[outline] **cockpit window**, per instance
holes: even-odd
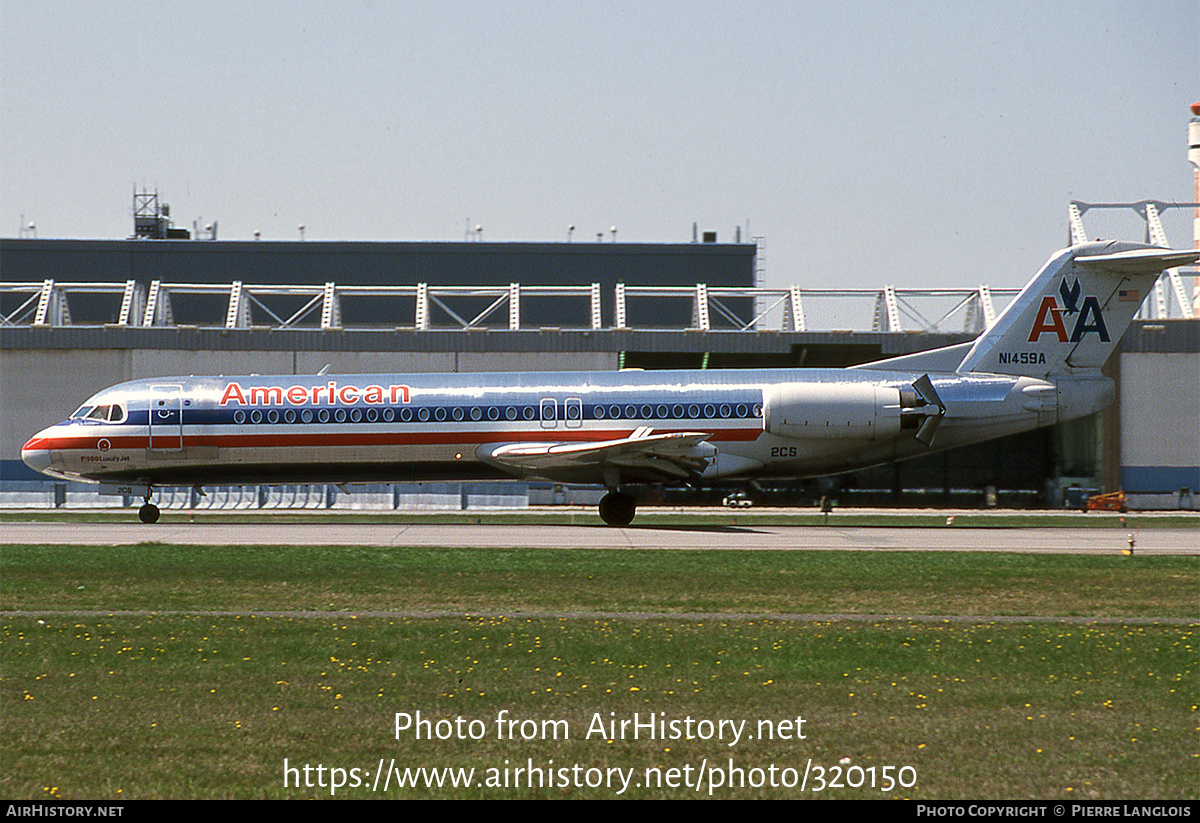
[[[85,414],[81,414],[82,409],[73,416],[81,416],[87,419],[100,421],[113,422],[119,422],[123,420],[125,416],[123,407],[119,404],[110,404],[108,405],[97,405]]]
[[[69,419],[80,419],[88,417],[93,408],[94,407],[88,404],[84,404],[71,415]]]

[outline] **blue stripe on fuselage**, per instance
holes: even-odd
[[[501,397],[492,403],[446,404],[434,396],[429,403],[414,402],[402,405],[378,405],[370,404],[239,406],[232,408],[185,408],[184,419],[187,425],[243,425],[259,423],[403,423],[419,424],[608,421],[623,421],[645,423],[661,420],[681,424],[691,420],[753,420],[761,417],[761,395],[722,393],[715,397],[710,394],[700,401],[681,401],[678,396],[613,397],[611,402],[599,403],[568,402],[579,398],[547,398],[556,401],[545,409],[540,401],[531,405],[526,394],[519,402],[505,403]],[[131,419],[138,415],[141,425],[146,425],[146,412],[130,413]]]

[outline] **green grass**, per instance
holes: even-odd
[[[911,768],[915,784],[892,789],[818,786],[812,770],[807,787],[718,787],[713,797],[1196,799],[1199,795],[1197,641],[1200,558],[908,553],[502,551],[293,547],[187,548],[147,545],[98,549],[56,546],[0,547],[0,793],[10,798],[277,797],[614,797],[608,787],[511,785],[517,767],[604,769],[676,769],[694,780],[701,763],[744,770],[747,779],[800,776],[811,761],[831,782],[841,757],[882,783],[884,766]],[[510,786],[389,790],[284,786],[284,758],[292,766],[354,768],[370,782],[381,759],[398,767],[475,768],[475,781],[509,778]],[[634,713],[668,720],[745,721],[754,740],[614,739],[586,734],[593,722],[631,719]],[[484,739],[420,739],[395,729],[396,713],[420,714],[426,720],[477,720]],[[805,620],[714,616],[723,613],[956,615],[954,619]],[[759,739],[758,721],[779,724],[801,717],[804,739]],[[531,739],[496,739],[500,713],[538,729]],[[709,790],[642,786],[623,797],[704,797]],[[108,615],[119,610],[178,610],[181,614]],[[451,616],[419,617],[397,612],[444,609]],[[569,739],[547,739],[550,728],[569,730]]]
[[[0,609],[302,610],[306,611],[609,612],[966,615],[1042,615],[1086,617],[1195,617],[1200,558],[947,553],[712,551],[449,549],[370,547],[185,547],[144,544],[118,547],[10,546],[0,556]]]
[[[8,797],[329,797],[330,789],[283,787],[283,762],[371,770],[381,758],[409,766],[495,768],[524,763],[636,768],[734,763],[743,769],[800,768],[809,760],[830,769],[844,756],[861,767],[907,766],[916,771],[916,786],[895,791],[835,789],[807,796],[963,798],[1195,798],[1195,631],[1178,627],[875,623],[581,620],[127,617],[5,622],[5,770],[0,789]],[[593,721],[631,718],[634,712],[682,718],[783,721],[803,717],[804,741],[613,740],[585,736]],[[487,731],[483,740],[417,740],[411,731],[395,737],[395,712],[420,713],[425,719],[477,719]],[[565,721],[570,740],[496,740],[496,719],[503,710],[516,719]],[[394,790],[391,796],[613,796],[608,789]],[[802,796],[797,788],[717,790],[715,796]],[[692,796],[692,791],[641,788],[631,796]],[[373,796],[360,787],[337,796]]]

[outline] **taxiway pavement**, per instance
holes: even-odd
[[[606,527],[600,524],[572,525],[439,524],[255,523],[63,523],[9,522],[0,527],[0,544],[33,544],[105,546],[155,542],[181,546],[348,545],[359,546],[576,549],[906,551],[971,551],[1031,553],[1118,554],[1128,548],[1131,535],[1136,555],[1200,555],[1200,530],[1181,528],[1050,527],[1012,528],[788,526],[774,525],[718,525]]]

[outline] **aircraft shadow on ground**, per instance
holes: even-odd
[[[762,530],[749,527],[726,525],[681,525],[632,524],[620,528],[642,531],[666,531],[704,533],[751,534],[762,533]],[[612,527],[597,523],[597,528],[607,529]]]

